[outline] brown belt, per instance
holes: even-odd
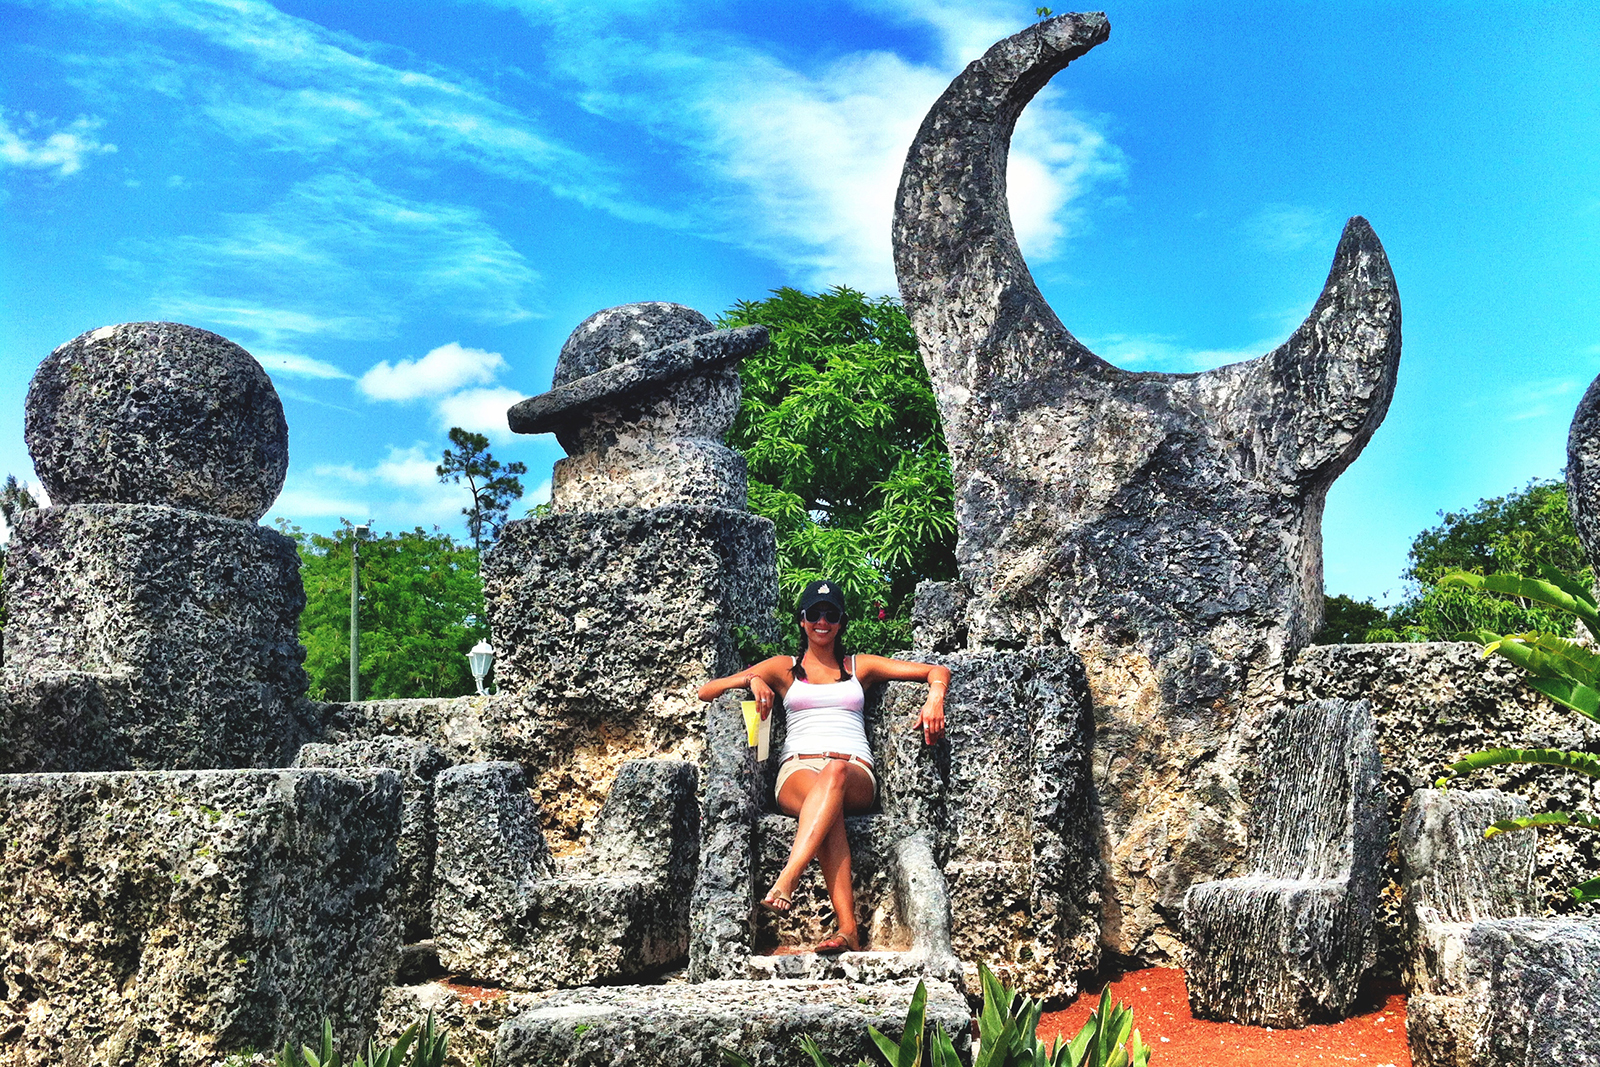
[[[858,763],[871,773],[874,765],[869,761],[857,755],[838,752],[822,752],[820,753],[801,753],[792,755],[785,760],[790,759],[823,759],[840,760]]]

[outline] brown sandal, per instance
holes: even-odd
[[[862,951],[862,945],[854,944],[841,933],[838,933],[818,944],[812,951],[819,955],[835,955],[847,952],[857,952]]]
[[[783,893],[774,886],[764,898],[759,901],[760,907],[776,914],[786,914],[792,906],[792,895]]]

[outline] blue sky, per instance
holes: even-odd
[[[503,417],[511,401],[546,390],[560,342],[591,311],[640,299],[676,300],[711,314],[782,285],[891,291],[889,208],[904,153],[927,107],[965,62],[1033,19],[1033,3],[786,2],[699,4],[517,0],[367,3],[125,0],[0,3],[0,467],[32,475],[20,428],[32,369],[57,344],[110,322],[167,318],[212,329],[246,346],[272,373],[289,417],[291,468],[274,515],[325,531],[343,517],[397,529],[438,524],[459,534],[464,493],[432,476],[451,424],[490,434],[497,457],[528,463],[530,500],[546,490],[555,440],[510,436]],[[1025,114],[1013,148],[1010,200],[1020,240],[1042,289],[1069,328],[1101,355],[1129,369],[1189,371],[1260,354],[1282,342],[1316,299],[1344,219],[1365,214],[1384,242],[1400,284],[1406,337],[1397,394],[1385,425],[1331,493],[1325,520],[1327,590],[1393,598],[1411,537],[1437,514],[1560,471],[1571,411],[1600,366],[1600,16],[1596,4],[1136,4],[1110,9],[1112,39],[1062,73]]]

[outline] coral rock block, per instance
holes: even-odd
[[[35,771],[202,768],[285,765],[304,739],[300,705],[307,685],[297,624],[305,601],[293,541],[252,523],[170,507],[138,504],[89,504],[28,510],[18,520],[6,562],[5,667],[11,683],[1,724],[0,770]],[[65,717],[89,728],[65,733],[55,728]],[[38,687],[49,676],[63,679],[48,693]]]
[[[435,782],[439,845],[435,863],[434,937],[441,962],[451,970],[515,989],[541,989],[647,976],[682,961],[688,950],[689,892],[696,864],[699,831],[695,768],[681,761],[635,760],[624,765],[594,823],[592,843],[584,855],[552,859],[520,767],[509,762],[463,765],[444,771]]]
[[[733,1049],[753,1063],[786,1067],[805,1067],[813,1061],[796,1046],[800,1037],[810,1035],[831,1063],[868,1061],[877,1054],[866,1033],[871,1024],[898,1043],[916,981],[864,985],[845,981],[718,981],[692,985],[632,986],[554,992],[542,996],[501,1027],[494,1057],[496,1067],[607,1067],[624,1062],[632,1067],[722,1067],[722,1049]],[[947,1030],[960,1055],[969,1051],[969,1014],[965,1000],[950,984],[929,981],[926,1020]]]
[[[0,1058],[9,1063],[210,1065],[228,1051],[312,1039],[326,1013],[347,1043],[359,1040],[375,1022],[382,991],[393,979],[399,929],[386,902],[395,874],[401,783],[388,771],[263,770],[0,775]]]

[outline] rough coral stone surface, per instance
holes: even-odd
[[[493,1062],[494,1047],[500,1027],[509,1019],[538,1003],[543,994],[515,991],[448,980],[392,986],[384,992],[375,1041],[393,1043],[410,1025],[424,1021],[431,1012],[437,1027],[447,1030],[449,1035],[445,1067],[483,1067]]]
[[[1467,980],[1472,987],[1473,1015],[1483,1021],[1472,1036],[1470,1055],[1457,1061],[1467,1067],[1520,1067],[1527,1064],[1560,1064],[1564,1067],[1591,1067],[1600,1063],[1600,1034],[1594,1023],[1600,1016],[1600,925],[1591,921],[1508,918],[1475,923],[1467,937]]]
[[[403,937],[408,945],[428,938],[431,929],[432,869],[437,839],[433,805],[433,780],[449,763],[443,751],[430,743],[401,737],[381,737],[370,740],[331,744],[314,743],[303,746],[295,759],[295,766],[305,768],[390,768],[401,776],[403,799],[398,848],[399,862],[395,906],[401,920]]]
[[[1106,914],[1108,946],[1156,960],[1176,949],[1169,919],[1189,882],[1219,875],[1237,860],[1242,804],[1226,765],[1254,701],[1321,625],[1321,513],[1328,488],[1364,447],[1388,410],[1400,355],[1400,302],[1384,250],[1365,219],[1349,220],[1323,290],[1307,319],[1281,347],[1259,358],[1196,374],[1131,373],[1110,365],[1071,335],[1039,293],[1015,241],[1005,197],[1009,141],[1019,114],[1052,76],[1110,37],[1102,14],[1075,14],[1044,20],[999,43],[957,77],[927,115],[908,153],[897,198],[893,235],[898,281],[933,383],[953,464],[960,576],[971,592],[966,618],[972,648],[1066,644],[1083,658],[1108,745],[1099,749],[1107,776],[1101,791],[1116,900]]]
[[[1379,784],[1380,766],[1371,707],[1365,702],[1322,700],[1281,709],[1268,720],[1259,754],[1267,781],[1252,814],[1245,876],[1190,886],[1184,901],[1184,932],[1191,952],[1186,977],[1190,1006],[1196,1017],[1296,1029],[1315,1021],[1344,1018],[1355,1004],[1361,978],[1375,958],[1370,930],[1379,892],[1381,851],[1386,838]]]
[[[258,770],[0,776],[0,1031],[7,1064],[98,1063],[198,1067],[234,1050],[311,1039],[325,1012],[352,1045],[373,1026],[382,990],[392,981],[398,929],[386,901],[395,873],[400,794],[399,778],[389,771]]]
[[[559,855],[578,842],[583,823],[597,811],[621,762],[638,757],[698,759],[703,747],[698,686],[707,678],[730,674],[741,666],[736,628],[771,636],[776,595],[776,547],[772,523],[746,512],[706,507],[669,507],[558,515],[510,522],[483,565],[487,612],[496,635],[498,685],[520,703],[503,732],[513,734],[519,760],[533,773],[552,847]]]
[[[736,1051],[758,1067],[810,1067],[811,1059],[798,1048],[799,1037],[811,1035],[831,1063],[849,1063],[877,1056],[866,1030],[870,1024],[898,1043],[916,981],[874,985],[837,981],[718,981],[684,985],[611,987],[548,993],[506,1023],[500,1032],[494,1059],[496,1067],[596,1067],[621,1063],[681,1067],[721,1067],[723,1049]],[[961,994],[944,982],[928,982],[927,1020],[949,1032],[959,1054],[966,1054],[970,1045],[967,1004]]]
[[[1539,747],[1595,751],[1600,748],[1600,727],[1572,712],[1557,707],[1524,684],[1521,670],[1498,657],[1484,658],[1481,647],[1468,642],[1313,646],[1302,651],[1287,679],[1287,698],[1294,700],[1334,697],[1370,700],[1375,715],[1390,836],[1384,863],[1386,885],[1380,902],[1377,975],[1398,979],[1405,956],[1398,856],[1398,835],[1405,805],[1415,791],[1433,785],[1448,765],[1473,752],[1496,747]],[[1541,833],[1535,860],[1536,912],[1592,914],[1592,905],[1575,905],[1566,889],[1600,872],[1597,835]],[[1533,813],[1562,809],[1600,815],[1583,778],[1536,766],[1510,766],[1476,771],[1451,789],[1493,787],[1524,797]],[[1255,772],[1243,756],[1233,770],[1247,784]]]
[[[1592,565],[1600,556],[1600,378],[1596,378],[1587,389],[1580,401],[1569,429],[1566,473],[1569,505],[1581,543]]]
[[[688,906],[697,853],[699,829],[694,766],[680,761],[638,760],[625,765],[596,821],[592,842],[585,855],[551,860],[519,767],[505,762],[451,768],[436,781],[440,842],[436,866],[435,937],[441,961],[452,971],[513,988],[549,988],[648,976],[683,961],[688,949]]]
[[[562,345],[553,375],[553,385],[561,386],[693,337],[715,332],[715,324],[703,314],[684,305],[661,301],[648,301],[622,305],[595,312],[577,326]]]
[[[1485,839],[1484,830],[1494,822],[1528,814],[1526,800],[1497,790],[1421,789],[1409,801],[1399,831],[1406,927],[1410,948],[1405,974],[1407,991],[1406,1026],[1414,1067],[1455,1067],[1469,1059],[1475,1035],[1484,1020],[1472,997],[1468,943],[1474,922],[1527,915],[1537,906],[1532,877],[1536,838],[1532,833],[1501,834]]]
[[[288,463],[287,428],[280,401],[266,372],[245,349],[209,331],[174,323],[144,322],[104,327],[84,334],[54,350],[40,365],[30,386],[25,409],[25,437],[38,474],[53,503],[60,505],[92,503],[166,504],[254,522],[268,510],[281,489]]]
[[[20,516],[10,544],[5,571],[5,664],[14,706],[7,714],[14,732],[0,751],[0,770],[150,769],[286,765],[313,729],[297,623],[305,601],[293,541],[251,523],[156,505],[98,504],[35,509]],[[65,674],[101,677],[97,729],[78,734],[49,734],[53,713],[27,703],[32,679]]]

